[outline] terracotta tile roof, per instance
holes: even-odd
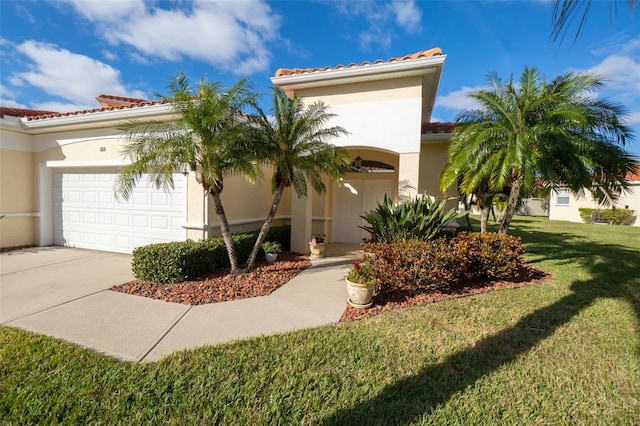
[[[445,122],[427,122],[422,124],[421,129],[421,134],[436,133],[452,133],[457,123]]]
[[[57,112],[48,111],[42,110],[36,110],[20,108],[6,107],[0,107],[0,117],[8,116],[15,117],[30,117],[51,114],[57,114]]]
[[[627,174],[626,179],[628,181],[640,181],[640,167],[638,168],[637,168],[635,172],[631,172]]]
[[[376,64],[398,62],[442,55],[442,49],[438,47],[418,52],[400,57],[391,58],[386,61],[379,59],[373,62],[365,61],[360,64],[351,63],[345,66],[341,64],[334,67],[328,66],[320,68],[305,68],[307,69],[297,68],[289,69],[285,68],[281,68],[276,71],[275,77],[304,74],[334,70],[362,67]]]
[[[49,113],[41,115],[27,117],[28,121],[38,120],[51,118],[82,115],[100,112],[130,109],[140,107],[164,104],[163,101],[152,101],[141,99],[131,98],[127,98],[105,95],[100,95],[98,98],[104,97],[114,100],[113,102],[109,103],[107,98],[107,105],[100,108],[89,109],[60,113]],[[115,98],[121,100],[120,102],[115,102]]]
[[[145,99],[125,97],[105,94],[101,94],[96,97],[96,99],[102,107],[107,107],[125,105],[138,105],[143,104],[150,101]]]

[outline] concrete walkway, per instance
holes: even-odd
[[[179,350],[221,343],[263,335],[269,335],[338,322],[346,307],[346,291],[343,279],[347,264],[361,256],[357,245],[335,245],[327,248],[327,258],[311,260],[314,265],[268,296],[196,306],[189,306],[109,291],[110,287],[133,279],[130,269],[131,256],[111,253],[55,247],[47,247],[19,250],[0,254],[0,323],[63,339],[126,361],[153,361]]]

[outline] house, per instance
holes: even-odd
[[[581,208],[602,208],[594,198],[589,190],[585,190],[583,194],[574,194],[568,189],[558,189],[550,191],[549,216],[550,220],[562,220],[574,222],[583,222],[579,210]],[[621,195],[612,205],[616,208],[629,209],[634,210],[635,219],[631,226],[640,226],[640,170],[635,173],[631,173],[626,177],[630,185],[629,190]]]
[[[23,245],[57,245],[129,253],[136,247],[157,242],[203,238],[218,235],[219,225],[214,211],[193,174],[175,174],[175,190],[168,192],[157,189],[143,177],[128,201],[116,200],[113,189],[114,181],[125,161],[121,154],[123,141],[117,127],[122,121],[152,119],[173,120],[171,108],[162,102],[106,95],[98,95],[99,108],[65,113],[2,108],[0,122],[0,213],[6,216],[0,220],[0,247]],[[327,182],[328,192],[322,196],[315,194],[301,200],[287,189],[274,224],[290,224],[292,228],[292,250],[306,253],[311,232],[324,232],[331,242],[358,243],[368,236],[357,226],[363,223],[360,215],[373,208],[387,194],[395,198],[422,193],[439,194],[439,175],[447,160],[446,150],[453,125],[430,122],[446,56],[439,47],[388,60],[319,68],[278,69],[271,81],[289,94],[296,93],[309,103],[321,99],[338,115],[332,125],[342,125],[350,134],[331,142],[349,150],[353,159],[352,170],[346,173],[343,182]],[[240,177],[226,178],[222,199],[234,233],[260,228],[273,198],[268,182],[251,185]]]

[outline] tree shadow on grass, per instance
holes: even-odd
[[[456,353],[437,364],[427,366],[418,374],[399,381],[385,388],[376,396],[351,408],[340,410],[325,419],[322,424],[357,424],[367,418],[367,424],[402,424],[419,421],[423,416],[450,399],[456,393],[472,385],[483,377],[514,361],[544,340],[553,335],[558,328],[568,323],[579,313],[600,298],[615,298],[625,300],[633,306],[637,319],[640,319],[640,252],[618,245],[601,244],[573,234],[558,234],[535,230],[532,235],[527,235],[528,252],[538,259],[563,259],[569,263],[577,264],[591,276],[587,279],[573,282],[570,288],[572,292],[554,303],[525,316],[514,326],[480,340],[476,345]],[[513,234],[528,231],[526,224]]]

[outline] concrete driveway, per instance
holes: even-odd
[[[190,307],[109,291],[110,287],[134,279],[130,268],[131,256],[113,253],[57,247],[43,247],[0,253],[0,323],[67,340],[123,360],[138,361],[146,356],[185,313]]]
[[[131,256],[112,253],[56,247],[43,247],[0,253],[0,323],[63,339],[126,361],[154,361],[179,350],[220,343],[262,335],[267,335],[338,322],[346,307],[346,292],[343,279],[346,261],[352,261],[353,253],[348,253],[343,257],[324,259],[302,273],[268,296],[195,306],[189,306],[109,291],[110,287],[133,279],[130,269]]]
[[[38,247],[33,248],[0,253],[0,323],[7,323],[98,292],[134,279],[131,270],[131,255],[58,247]]]

